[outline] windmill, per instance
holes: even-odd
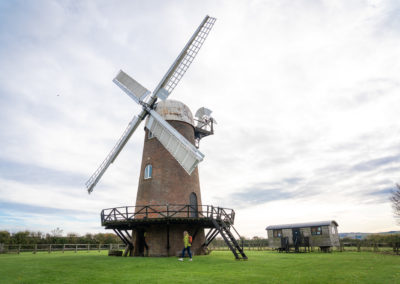
[[[223,237],[225,224],[226,230],[230,230],[233,224],[234,213],[232,209],[229,214],[221,208],[210,206],[204,207],[201,203],[199,180],[197,166],[205,157],[198,149],[199,141],[203,138],[214,133],[213,125],[215,121],[211,116],[211,110],[203,107],[197,111],[194,120],[189,108],[180,102],[167,99],[182,78],[202,46],[216,20],[207,15],[152,93],[127,74],[121,70],[113,80],[126,94],[142,107],[141,112],[133,118],[123,134],[109,154],[86,183],[87,190],[90,194],[107,169],[115,160],[130,138],[142,121],[146,120],[145,127],[146,131],[141,170],[137,195],[136,206],[104,209],[101,215],[103,225],[108,229],[112,229],[126,245],[125,255],[142,255],[146,247],[146,254],[153,256],[164,256],[175,255],[181,248],[182,231],[187,230],[193,235],[193,247],[197,253],[204,253],[208,244],[219,232]],[[203,228],[214,228],[209,231],[210,237],[206,237]]]

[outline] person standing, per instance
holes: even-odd
[[[144,247],[146,251],[146,256],[149,256],[149,248],[146,242],[146,240],[147,234],[146,236],[146,231],[144,231],[143,235]]]
[[[189,236],[190,237],[187,231],[184,231],[183,236],[184,249],[183,247],[181,258],[177,259],[182,262],[185,255],[185,250],[187,251],[190,258],[189,261],[192,261],[192,257],[190,247],[191,249],[191,244],[189,240]]]

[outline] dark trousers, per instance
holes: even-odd
[[[190,247],[190,246],[186,247],[182,250],[182,259],[185,255],[185,250],[187,250],[189,257],[192,258]]]

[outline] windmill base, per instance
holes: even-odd
[[[104,209],[101,214],[102,225],[107,229],[113,229],[114,231],[126,245],[124,256],[152,256],[156,257],[165,256],[180,256],[184,246],[183,241],[183,232],[186,231],[192,236],[193,240],[191,249],[194,255],[208,254],[208,245],[214,240],[217,235],[220,235],[234,255],[236,259],[247,259],[242,247],[238,242],[241,237],[233,226],[235,213],[232,209],[228,209],[205,205],[194,209],[192,205],[148,205],[150,206],[123,207]],[[206,237],[204,230],[209,229]]]
[[[192,254],[197,255],[203,255],[207,253],[207,251],[203,245],[205,241],[204,227],[194,224],[155,224],[151,225],[138,227],[132,230],[132,243],[134,247],[132,255],[137,256],[163,257],[170,256],[180,256],[184,247],[183,240],[183,232],[186,231],[193,237],[193,242],[191,248]]]

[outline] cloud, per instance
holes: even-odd
[[[371,195],[383,195],[387,197],[389,195],[393,192],[393,188],[385,188],[387,189],[383,189],[375,191],[368,193]]]
[[[234,192],[220,199],[224,206],[232,206],[240,208],[245,208],[282,200],[291,200],[303,198],[315,193],[310,189],[304,190],[301,184],[305,179],[297,177],[293,177],[291,178],[286,178],[281,181],[273,182],[267,182],[254,184],[245,188],[244,190]]]
[[[50,207],[30,205],[30,204],[19,203],[11,202],[4,202],[0,201],[1,212],[11,212],[15,214],[16,213],[24,213],[48,215],[58,215],[83,214],[88,213],[84,211],[67,209]]]
[[[235,193],[231,194],[228,198],[232,200],[233,204],[237,206],[248,206],[262,204],[273,201],[285,199],[289,199],[293,197],[293,194],[285,191],[281,189],[273,188],[269,189],[257,188],[250,188],[246,189],[242,192]]]
[[[41,167],[36,165],[20,163],[2,159],[0,159],[0,178],[12,180],[27,184],[47,184],[55,186],[61,184],[69,186],[74,185],[79,185],[83,183],[87,178],[85,175],[79,174],[54,170],[55,169]]]
[[[366,171],[375,170],[380,168],[384,166],[391,165],[400,162],[400,155],[393,155],[395,156],[391,156],[374,159],[368,161],[362,162],[353,166],[352,170],[359,171]]]

